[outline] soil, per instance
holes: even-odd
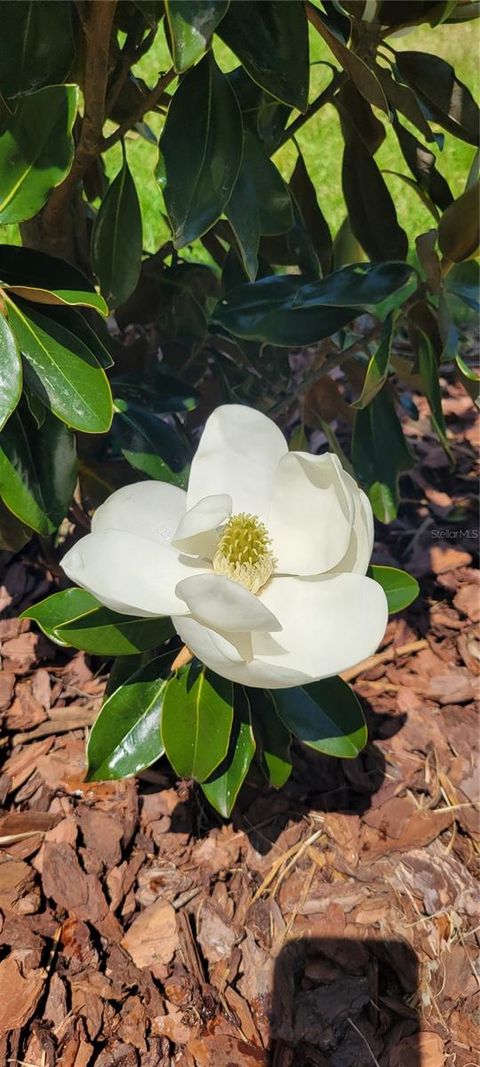
[[[230,823],[216,818],[191,782],[177,780],[163,761],[134,781],[84,784],[85,735],[101,704],[108,664],[53,645],[17,614],[59,587],[59,574],[34,543],[16,555],[3,554],[0,576],[0,710],[3,718],[0,837],[0,1062],[45,1067],[368,1067],[472,1067],[479,1064],[480,1032],[474,1012],[478,988],[478,866],[480,839],[474,758],[478,737],[474,700],[480,672],[480,609],[475,502],[478,425],[472,403],[459,386],[443,380],[444,408],[456,466],[453,470],[431,431],[427,402],[418,396],[419,421],[404,420],[418,463],[402,481],[402,508],[394,524],[378,527],[374,560],[406,567],[420,579],[422,595],[408,611],[392,618],[378,656],[349,675],[367,713],[370,741],[355,761],[336,761],[297,747],[293,777],[281,792],[248,786]]]

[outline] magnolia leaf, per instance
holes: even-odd
[[[11,416],[0,435],[0,495],[4,503],[20,522],[43,536],[48,536],[57,529],[69,506],[75,485],[77,464],[76,457],[75,437],[63,424],[47,411],[42,426],[38,427],[25,404],[21,404]]]
[[[153,764],[164,752],[161,730],[162,709],[168,681],[171,653],[154,659],[131,675],[107,697],[91,730],[87,747],[88,772],[86,781],[97,781],[119,779],[137,774]]]
[[[308,746],[327,755],[350,759],[356,758],[367,742],[367,730],[362,710],[358,700],[350,686],[338,677],[334,677],[299,687],[273,690],[271,694],[278,714],[288,729],[301,741]]]
[[[281,6],[276,0],[243,0],[241,5],[234,0],[221,22],[217,32],[238,58],[252,79],[276,99],[305,112],[308,101],[309,75],[308,25],[304,5],[295,0],[282,0]]]
[[[0,137],[0,224],[19,222],[28,219],[40,211],[54,188],[62,182],[71,167],[74,148],[72,134],[72,129],[77,109],[78,90],[75,85],[56,85],[46,87],[19,100],[16,110],[8,122],[5,131]]]
[[[203,54],[209,45],[213,33],[224,16],[228,8],[230,0],[165,0],[165,10],[171,37],[174,65],[176,72],[183,72],[195,63]]]
[[[36,604],[28,608],[20,615],[21,619],[28,618],[33,620],[50,639],[61,645],[67,645],[66,641],[61,639],[57,631],[58,627],[76,619],[99,608],[99,603],[93,595],[85,590],[74,587],[53,594]]]
[[[389,614],[394,614],[405,609],[418,597],[420,590],[419,584],[414,577],[407,572],[395,567],[375,565],[369,567],[368,575],[382,586],[387,599]]]
[[[356,412],[352,440],[352,460],[357,478],[366,486],[374,513],[379,520],[385,523],[392,521],[396,516],[399,502],[398,485],[399,475],[413,466],[413,458],[409,450],[387,386],[386,384],[368,406]]]
[[[249,699],[242,687],[234,686],[234,717],[228,752],[224,760],[209,779],[201,784],[202,790],[210,804],[226,819],[230,816],[236,802],[241,787],[245,780],[256,749]]]
[[[0,430],[1,430],[19,402],[22,390],[22,364],[15,338],[5,317],[0,312]]]
[[[200,782],[206,782],[227,755],[233,719],[233,685],[195,661],[187,667],[177,672],[169,681],[165,693],[162,720],[162,733],[166,754],[177,774],[182,777],[191,777]]]
[[[92,233],[92,265],[109,308],[114,309],[128,298],[136,287],[140,274],[142,250],[142,220],[137,191],[124,153],[122,168],[110,185],[103,199],[95,220]]]

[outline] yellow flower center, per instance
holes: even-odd
[[[274,570],[274,558],[270,548],[271,540],[265,526],[256,516],[244,513],[239,513],[231,517],[224,527],[213,558],[213,567],[215,572],[243,585],[253,593],[257,593],[268,580]]]

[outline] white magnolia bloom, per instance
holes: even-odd
[[[388,611],[385,595],[380,585],[366,576],[373,544],[373,518],[369,500],[333,454],[316,455],[288,451],[284,436],[272,420],[253,409],[238,405],[219,406],[208,420],[192,465],[187,491],[162,482],[147,481],[124,487],[110,496],[94,515],[91,531],[66,554],[62,565],[67,575],[114,611],[139,616],[170,615],[181,639],[202,662],[222,676],[244,685],[270,688],[285,688],[332,676],[352,666],[375,651],[385,631]]]

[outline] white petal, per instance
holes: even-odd
[[[334,675],[353,666],[374,653],[385,632],[388,619],[388,609],[385,594],[378,583],[362,575],[342,573],[331,577],[327,575],[313,578],[276,577],[260,592],[260,599],[276,614],[282,625],[282,632],[278,635],[252,634],[254,662],[299,671],[304,677],[304,681],[310,681]],[[285,683],[280,679],[275,687],[282,687]]]
[[[216,409],[207,421],[197,452],[192,463],[188,488],[187,505],[189,509],[203,498],[210,495],[226,493],[232,496],[234,514],[244,511],[264,518],[269,498],[274,474],[280,458],[288,451],[285,438],[273,421],[251,408],[240,405],[224,405]]]
[[[66,555],[62,561],[62,567],[70,579],[93,594],[104,605],[120,613],[145,616],[155,616],[186,613],[186,604],[175,595],[175,587],[180,580],[193,573],[187,557],[181,557],[177,551],[164,541],[136,535],[126,531],[108,530],[90,534],[80,540]],[[200,569],[197,564],[194,573],[198,573]]]
[[[232,513],[232,498],[227,494],[216,494],[202,499],[184,514],[180,520],[173,539],[173,544],[182,551],[194,555],[200,555],[212,558],[219,539],[218,528]]]
[[[111,530],[122,530],[143,536],[170,542],[181,518],[186,510],[186,491],[167,483],[152,480],[125,486],[112,494],[95,512],[92,522],[92,532]]]
[[[328,454],[314,456],[307,453],[290,452],[281,459],[274,479],[267,527],[272,540],[272,550],[276,560],[276,573],[300,575],[320,574],[333,568],[346,553],[349,546],[354,515],[354,502],[348,485],[344,482],[342,469],[335,456]]]
[[[199,623],[190,616],[172,618],[174,626],[182,640],[199,659],[207,666],[223,677],[241,684],[262,687],[287,687],[299,684],[304,680],[302,675],[287,669],[283,670],[277,665],[271,667],[267,664],[253,661],[244,646],[250,635],[225,633],[219,633]]]
[[[227,632],[277,631],[281,629],[277,619],[254,594],[240,584],[218,574],[204,573],[188,577],[179,582],[175,590],[177,596],[183,600],[194,618],[208,627]]]
[[[374,537],[374,527],[373,514],[369,499],[363,491],[357,487],[356,511],[349,548],[343,558],[330,573],[352,572],[365,575],[368,569],[373,549]]]

